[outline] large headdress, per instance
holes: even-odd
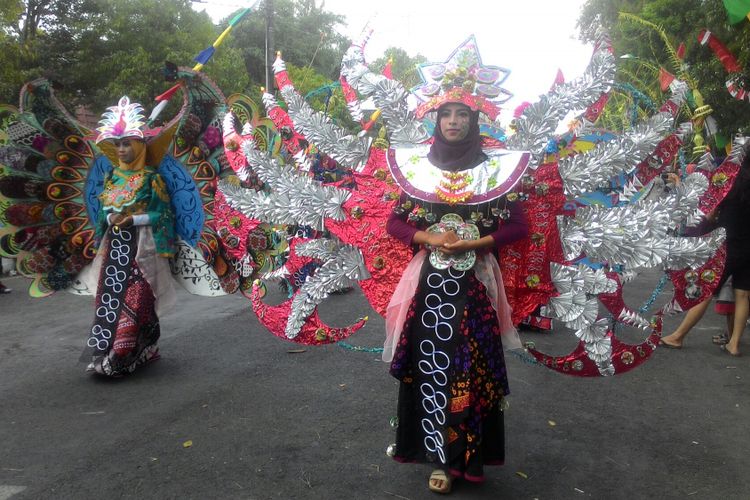
[[[96,143],[110,139],[119,139],[130,137],[144,138],[144,134],[142,130],[145,124],[144,110],[141,104],[137,103],[131,103],[127,96],[123,96],[116,106],[112,106],[107,109],[99,123],[100,125],[97,130],[99,134],[96,139]]]
[[[421,102],[416,111],[417,118],[422,119],[426,113],[437,110],[444,103],[459,103],[464,104],[473,110],[482,112],[493,121],[499,113],[498,105],[503,103],[512,97],[511,93],[500,86],[508,77],[510,70],[495,66],[486,66],[482,64],[476,41],[473,34],[457,48],[445,62],[434,63],[423,63],[417,68],[423,83],[411,89],[413,93]]]

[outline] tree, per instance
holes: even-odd
[[[629,59],[619,59],[618,81],[628,83],[650,96],[658,103],[664,100],[658,85],[658,71],[661,66],[672,73],[683,72],[692,79],[707,103],[711,105],[723,136],[728,136],[737,131],[750,132],[750,102],[734,100],[725,89],[725,81],[730,77],[710,50],[698,43],[697,36],[701,29],[706,28],[715,33],[735,54],[745,69],[750,61],[750,23],[746,22],[733,26],[728,25],[726,13],[721,2],[707,2],[699,0],[588,0],[584,6],[578,24],[582,40],[591,40],[593,35],[592,25],[600,24],[610,33],[617,56],[629,55]],[[664,34],[673,49],[685,43],[685,57],[676,65],[665,42]],[[649,26],[650,22],[661,28],[662,32]],[[619,13],[633,14],[628,16]]]
[[[284,60],[299,67],[310,67],[331,80],[338,79],[340,61],[350,41],[336,31],[336,27],[343,22],[343,17],[324,10],[324,1],[319,5],[313,0],[274,0],[274,14],[273,21],[274,45],[272,49],[282,51]],[[251,81],[261,84],[265,81],[265,42],[266,38],[265,17],[261,15],[250,15],[237,27],[229,44],[241,52],[245,67]]]
[[[60,95],[69,105],[84,104],[96,110],[102,109],[124,94],[145,103],[166,89],[161,69],[167,60],[180,65],[192,65],[192,58],[201,50],[212,43],[217,34],[217,29],[205,13],[195,12],[187,0],[28,0],[23,2],[1,1],[15,7],[14,13],[3,16],[3,32],[1,61],[6,63],[1,71],[9,77],[2,80],[0,97],[6,102],[14,102],[22,83],[43,75],[58,82],[62,88]]]
[[[416,69],[420,63],[426,62],[426,58],[419,53],[414,57],[409,56],[404,49],[394,47],[387,48],[382,57],[373,62],[372,67],[381,70],[385,67],[389,60],[392,62],[391,67],[393,78],[399,81],[408,89],[420,83],[420,79]]]

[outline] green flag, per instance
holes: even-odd
[[[750,0],[722,0],[727,11],[729,20],[732,25],[740,22],[745,19],[750,11]]]

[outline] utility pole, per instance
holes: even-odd
[[[273,93],[273,87],[274,77],[272,65],[275,59],[273,29],[273,0],[265,0],[266,22],[266,39],[265,56],[266,68],[265,86],[268,93]]]

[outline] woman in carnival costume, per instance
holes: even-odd
[[[482,64],[474,38],[467,39],[445,62],[421,64],[418,69],[423,83],[408,93],[401,84],[367,68],[363,50],[369,31],[342,58],[342,81],[352,87],[346,100],[354,120],[360,99],[372,97],[382,116],[389,148],[372,147],[368,138],[345,131],[311,109],[293,86],[280,55],[274,64],[276,81],[295,129],[338,162],[353,166],[354,187],[322,186],[291,164],[281,167],[248,136],[226,152],[239,151],[270,189],[265,194],[224,181],[217,185],[230,205],[255,220],[323,226],[336,238],[289,243],[297,256],[322,261],[321,271],[308,278],[286,303],[273,307],[262,303],[259,283],[252,291],[253,308],[261,323],[277,336],[308,345],[341,341],[362,326],[364,318],[345,328],[331,328],[321,321],[316,308],[329,294],[358,282],[372,308],[385,316],[387,336],[382,356],[400,382],[396,443],[387,452],[400,462],[427,462],[437,465],[428,484],[434,492],[449,493],[453,477],[482,481],[484,465],[504,461],[503,406],[508,390],[503,351],[522,347],[512,324],[546,303],[552,316],[573,331],[578,340],[574,352],[553,357],[528,346],[528,353],[543,366],[574,376],[608,376],[630,371],[651,357],[659,342],[662,313],[693,307],[712,289],[706,285],[698,296],[688,293],[685,276],[719,274],[723,235],[713,233],[703,238],[681,238],[667,231],[682,226],[699,205],[707,212],[715,208],[742,155],[736,147],[710,179],[700,173],[685,179],[677,196],[612,208],[580,207],[572,217],[567,200],[591,192],[621,173],[631,173],[645,187],[669,164],[689,129],[672,125],[684,98],[684,85],[675,85],[673,96],[645,124],[604,141],[588,153],[562,149],[554,130],[571,110],[586,110],[578,116],[594,123],[601,112],[614,82],[615,59],[606,35],[598,39],[590,65],[582,78],[558,85],[517,117],[513,135],[495,140],[479,136],[479,112],[494,120],[510,94],[500,87],[510,71]],[[622,280],[616,270],[663,266],[675,286],[674,296],[650,322],[629,308],[622,298]],[[620,323],[651,331],[644,341],[634,345],[619,341],[613,327]],[[437,127],[432,139],[421,120],[427,112],[438,112]],[[614,264],[612,269],[593,269],[577,263],[583,258]],[[507,273],[504,284],[494,252],[502,246]],[[413,96],[422,103],[414,114],[409,101]],[[270,94],[270,114],[279,108]],[[522,211],[512,200],[527,200]],[[599,315],[600,300],[608,314]],[[506,296],[518,311],[510,310]]]
[[[505,199],[509,187],[483,183],[478,179],[492,177],[497,169],[524,172],[526,157],[515,158],[510,166],[497,149],[489,155],[483,151],[479,125],[480,111],[494,118],[498,111],[494,104],[474,88],[475,81],[462,78],[460,66],[455,74],[443,77],[444,91],[420,106],[417,116],[436,110],[437,118],[431,146],[418,167],[421,175],[442,179],[438,188],[428,195],[413,175],[400,176],[396,160],[389,164],[402,193],[401,203],[396,206],[386,228],[390,235],[419,250],[405,272],[390,303],[387,314],[387,336],[384,360],[391,360],[390,374],[401,381],[398,402],[398,421],[394,459],[403,462],[428,462],[437,465],[427,484],[432,492],[449,493],[453,477],[475,482],[484,481],[483,465],[504,463],[503,399],[509,392],[503,349],[521,347],[513,325],[496,256],[498,248],[527,236],[527,226],[521,206]],[[413,206],[418,213],[427,211],[426,217],[414,217]]]
[[[150,163],[166,151],[151,151],[164,141],[154,140],[147,144],[147,135],[155,135],[155,130],[144,131],[145,122],[141,105],[124,96],[102,116],[96,143],[108,142],[116,151],[118,163],[104,181],[103,190],[98,197],[99,205],[96,215],[96,233],[101,242],[88,279],[97,277],[95,315],[87,344],[93,351],[87,371],[107,376],[117,377],[131,372],[141,365],[159,358],[157,342],[160,336],[159,315],[174,302],[175,296],[168,261],[175,253],[175,225],[168,192],[163,178]]]

